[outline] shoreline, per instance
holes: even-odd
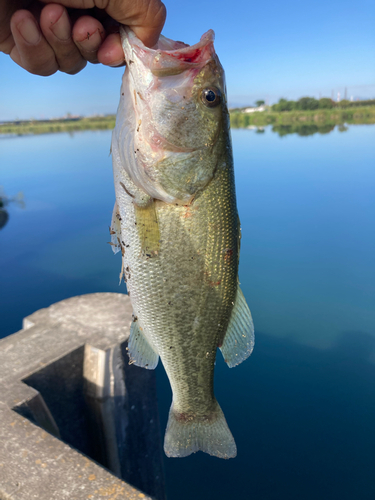
[[[291,130],[314,125],[319,129],[332,130],[336,125],[341,126],[347,124],[375,124],[375,106],[362,106],[364,107],[305,111],[289,111],[275,112],[271,110],[253,113],[247,113],[237,110],[230,112],[231,128],[247,128],[251,125],[261,127],[270,125]],[[104,116],[71,118],[51,120],[31,120],[7,122],[0,124],[0,135],[33,135],[64,132],[73,132],[87,130],[109,130],[115,128],[116,114]]]

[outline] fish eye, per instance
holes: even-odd
[[[208,87],[203,90],[201,94],[201,99],[204,105],[211,108],[218,106],[221,103],[222,97],[220,90],[215,87]]]

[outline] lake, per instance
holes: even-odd
[[[215,391],[237,443],[238,458],[226,461],[199,453],[183,459],[164,459],[169,500],[213,499],[292,500],[373,500],[375,496],[375,295],[375,125],[336,128],[329,133],[277,135],[268,128],[261,130],[233,130],[233,137],[238,205],[242,227],[240,282],[254,318],[257,341],[252,356],[238,367],[229,370],[219,352],[215,374]],[[9,197],[23,192],[25,207],[15,201],[5,207],[9,218],[0,232],[1,338],[20,329],[22,318],[41,308],[71,296],[95,292],[125,292],[125,285],[118,286],[121,257],[113,255],[109,245],[109,227],[114,200],[110,152],[110,131],[4,138],[0,138],[0,183]],[[157,370],[159,404],[163,433],[172,397],[168,380],[160,363]]]

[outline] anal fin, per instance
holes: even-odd
[[[222,346],[220,348],[225,361],[229,367],[234,367],[249,357],[253,350],[254,344],[254,327],[252,317],[244,296],[238,284],[235,302]]]
[[[140,328],[137,320],[132,322],[130,332],[130,336],[128,344],[128,352],[130,360],[130,363],[134,363],[136,366],[143,367],[149,369],[155,369],[158,363],[159,355],[156,353],[147,340],[143,332]]]

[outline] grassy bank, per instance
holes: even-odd
[[[0,134],[14,134],[19,135],[52,133],[65,132],[71,132],[85,130],[100,130],[113,129],[115,125],[115,115],[107,115],[109,116],[97,117],[85,117],[77,119],[42,120],[25,121],[9,122],[4,124],[0,124]]]
[[[303,127],[307,130],[313,128],[322,132],[332,130],[335,125],[352,124],[375,124],[375,106],[363,106],[341,109],[329,109],[298,111],[289,111],[277,112],[270,110],[262,112],[246,113],[235,110],[230,115],[232,128],[245,128],[249,126],[260,126],[273,125],[275,131],[285,131]],[[10,122],[0,125],[0,134],[14,134],[19,135],[70,132],[85,130],[102,130],[113,129],[115,125],[115,114],[101,117],[85,117],[77,119],[39,120]]]
[[[339,109],[292,111],[275,112],[270,110],[262,112],[245,113],[236,111],[230,114],[232,128],[245,128],[252,125],[260,126],[271,125],[279,126],[286,125],[305,125],[312,124],[324,126],[328,128],[336,125],[349,124],[375,124],[375,106],[363,106],[343,109]]]

